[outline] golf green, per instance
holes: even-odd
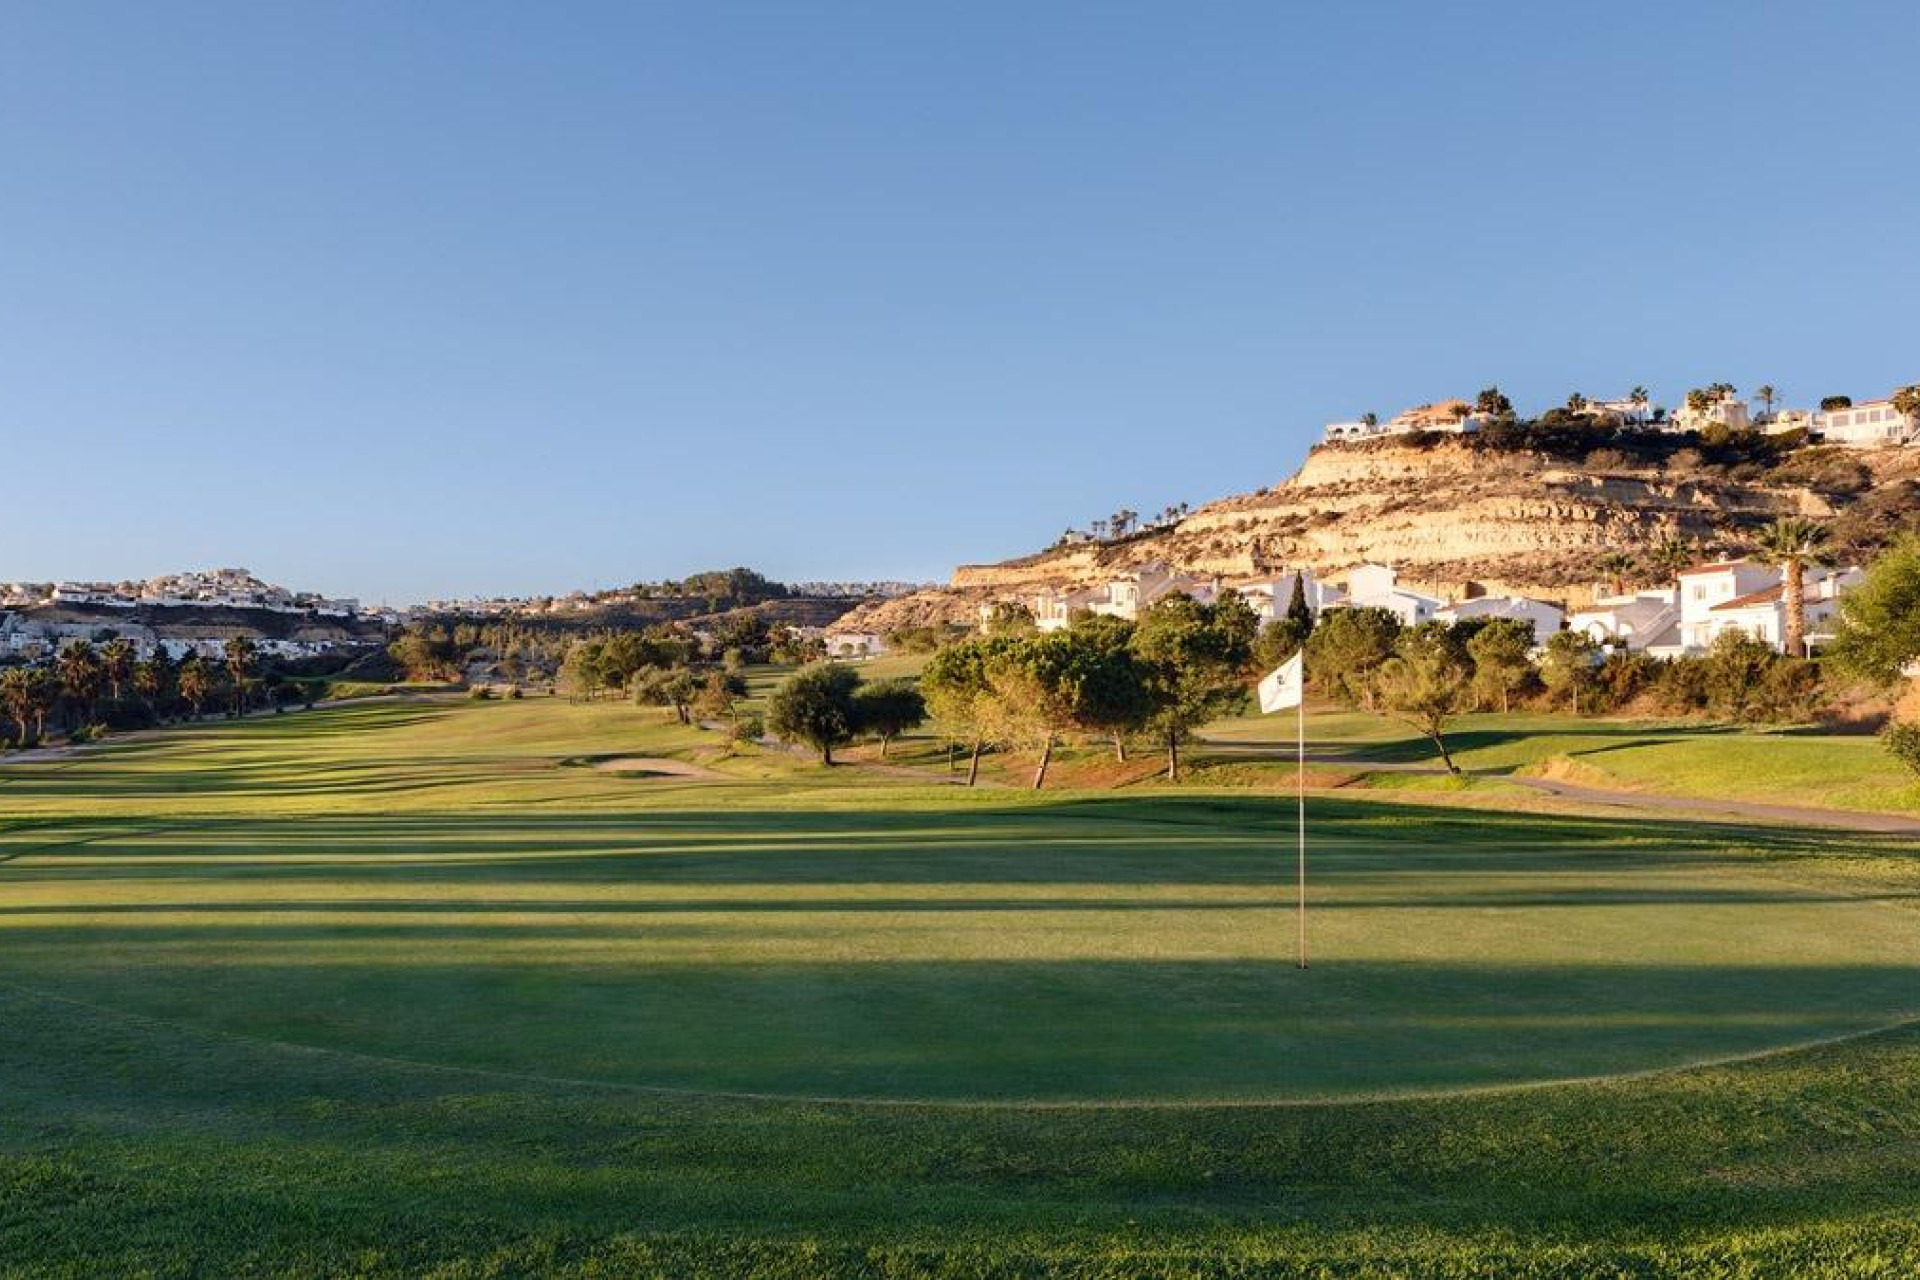
[[[1163,794],[1064,797],[911,785],[846,768],[828,776],[779,759],[708,760],[725,781],[647,778],[560,767],[585,752],[686,753],[711,740],[623,706],[540,703],[372,706],[160,736],[71,761],[0,768],[0,941],[13,987],[152,1019],[194,1035],[239,1037],[466,1069],[645,1088],[814,1098],[985,1103],[1274,1102],[1481,1088],[1650,1071],[1846,1036],[1920,1014],[1920,937],[1910,905],[1815,873],[1793,833],[1679,823],[1514,816],[1321,799],[1311,807],[1311,969],[1296,968],[1291,807],[1252,797]]]

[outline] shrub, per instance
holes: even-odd
[[[759,714],[749,714],[741,717],[734,722],[731,732],[731,737],[734,742],[751,743],[759,741],[766,734],[764,719]]]
[[[507,686],[505,697],[512,700],[520,700],[523,696],[523,692],[521,688],[518,684]]]
[[[477,701],[490,700],[493,696],[491,688],[485,685],[475,685],[469,691],[469,699]]]
[[[1901,723],[1896,721],[1888,724],[1880,734],[1881,743],[1894,758],[1914,772],[1920,775],[1920,724]]]

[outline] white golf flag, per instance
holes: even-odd
[[[1258,687],[1259,705],[1263,713],[1272,713],[1300,706],[1303,698],[1303,667],[1301,654],[1296,654],[1260,681]]]

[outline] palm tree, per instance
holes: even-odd
[[[25,746],[31,743],[34,699],[33,682],[30,670],[24,667],[12,667],[0,672],[0,705],[19,727],[18,745]]]
[[[99,651],[102,672],[109,686],[111,698],[116,702],[120,700],[123,689],[132,673],[136,655],[133,644],[125,638],[116,637],[107,641]]]
[[[1637,559],[1629,553],[1615,551],[1602,556],[1595,562],[1595,566],[1609,581],[1613,595],[1617,597],[1625,594],[1625,579],[1636,572],[1639,566]]]
[[[66,645],[55,658],[55,668],[61,689],[84,717],[98,696],[102,673],[101,664],[90,643],[83,640],[75,640]]]
[[[1764,384],[1757,388],[1753,397],[1763,405],[1762,422],[1771,421],[1773,407],[1777,399],[1777,390],[1772,384]]]
[[[150,709],[156,704],[166,689],[170,670],[162,652],[136,663],[132,673],[132,683],[135,690],[148,704]]]
[[[1804,573],[1806,565],[1830,562],[1826,547],[1830,534],[1825,525],[1798,517],[1785,517],[1777,520],[1758,536],[1757,545],[1758,556],[1767,563],[1780,567],[1783,571],[1782,602],[1785,612],[1783,649],[1792,656],[1805,656],[1805,622]]]
[[[1698,557],[1692,544],[1672,535],[1663,538],[1648,549],[1647,559],[1650,566],[1662,572],[1664,576],[1673,577],[1692,565]]]
[[[203,706],[212,689],[211,677],[204,663],[197,656],[188,659],[179,669],[177,680],[180,696],[190,705],[195,720],[200,718]]]
[[[253,641],[246,636],[235,636],[227,640],[224,647],[224,662],[233,687],[233,698],[238,711],[244,712],[246,704],[246,683],[256,651]]]

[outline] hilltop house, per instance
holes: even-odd
[[[1525,623],[1532,629],[1536,645],[1544,645],[1549,637],[1564,628],[1567,614],[1559,606],[1530,598],[1514,596],[1485,596],[1447,604],[1436,612],[1435,619],[1450,624],[1470,618],[1511,619]]]
[[[1752,423],[1746,402],[1730,391],[1699,408],[1684,404],[1670,419],[1672,430],[1679,432],[1702,431],[1714,425],[1737,431],[1751,429]]]
[[[1838,409],[1823,411],[1818,417],[1815,429],[1827,442],[1856,447],[1881,447],[1920,442],[1920,420],[1895,408],[1889,398]]]
[[[1484,416],[1476,412],[1469,402],[1459,399],[1448,399],[1414,407],[1401,413],[1384,423],[1360,420],[1331,423],[1324,428],[1324,439],[1329,442],[1362,440],[1418,432],[1434,432],[1463,434],[1477,431],[1484,421]]]
[[[1615,400],[1587,401],[1583,412],[1595,422],[1610,426],[1634,428],[1647,426],[1654,421],[1654,408],[1649,400],[1629,397]]]

